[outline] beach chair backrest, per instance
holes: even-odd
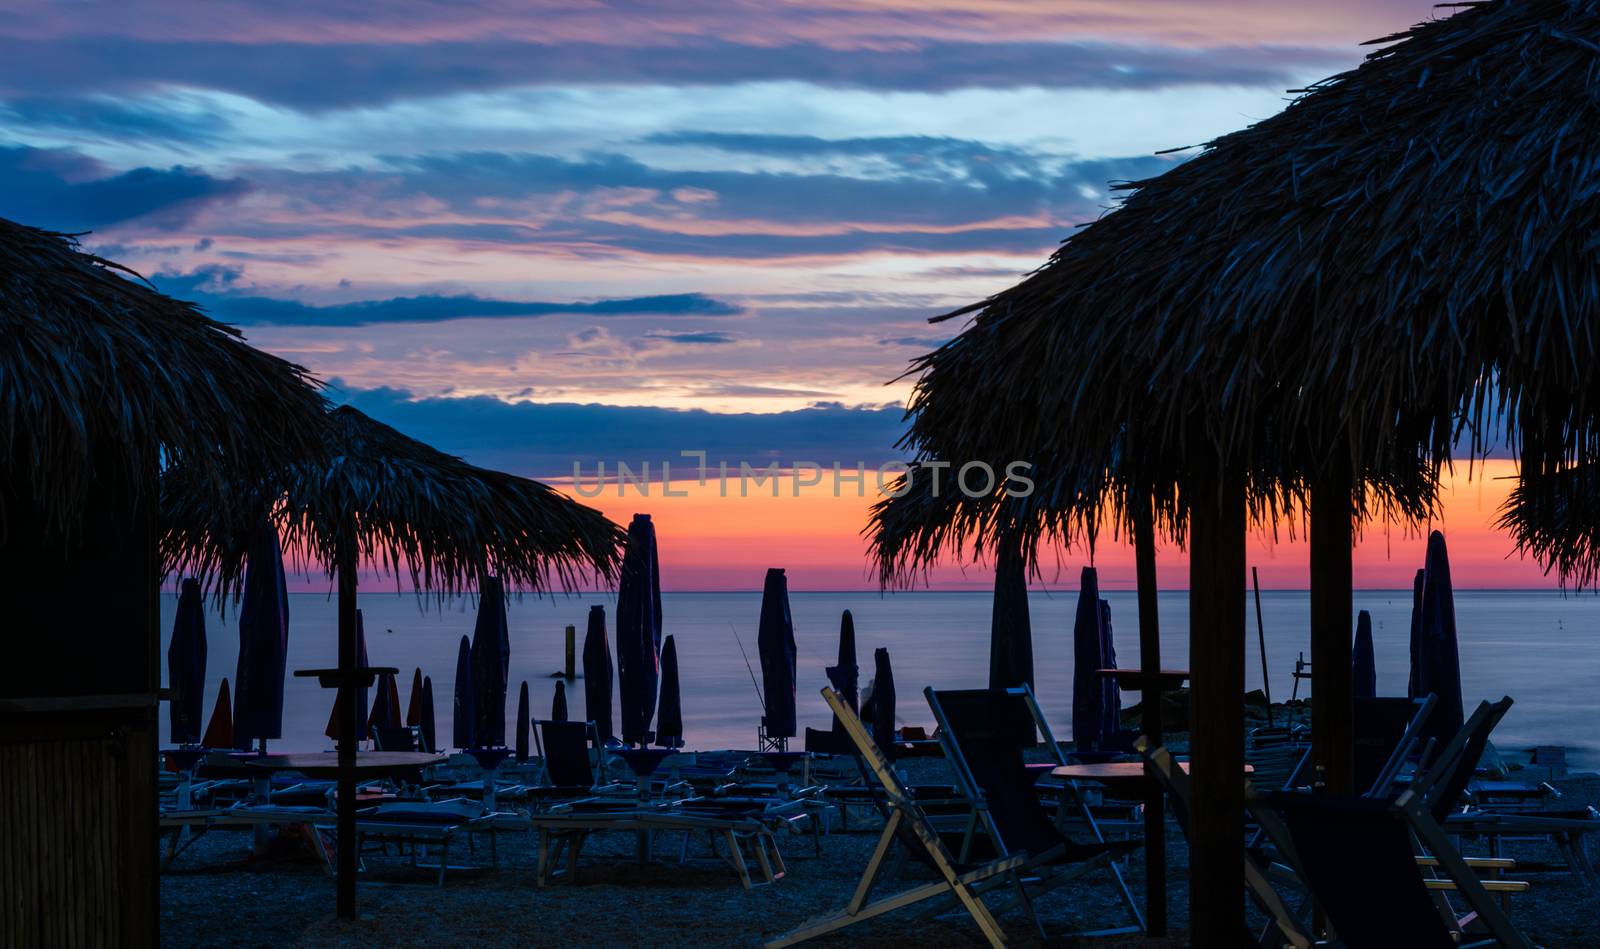
[[[1388,800],[1291,792],[1277,792],[1265,796],[1265,803],[1281,816],[1294,847],[1298,869],[1343,945],[1351,948],[1405,946],[1426,949],[1455,949],[1450,928],[1428,890],[1416,860],[1407,820]]]
[[[551,787],[584,788],[597,784],[589,753],[589,744],[592,731],[591,723],[576,721],[557,721],[537,720],[536,724],[540,752],[544,758],[546,782]]]
[[[1431,696],[1426,699],[1413,699],[1405,697],[1378,697],[1356,698],[1353,705],[1354,787],[1358,792],[1369,792],[1377,789],[1380,782],[1389,771],[1395,756],[1409,754],[1409,739],[1420,730],[1436,700]]]
[[[1024,689],[984,690],[936,690],[929,686],[923,691],[941,731],[940,737],[964,794],[972,800],[998,853],[1005,854],[1021,851],[1037,852],[1062,843],[1064,839],[1040,802],[1035,787],[1037,776],[1026,767],[1023,751],[1036,745],[1036,723],[1033,705]]]
[[[1469,718],[1438,754],[1435,765],[1418,774],[1413,780],[1410,790],[1428,802],[1428,808],[1437,822],[1443,823],[1457,807],[1486,749],[1490,735],[1512,706],[1513,700],[1507,696],[1495,703],[1481,702]]]
[[[899,815],[895,836],[920,858],[925,856],[945,871],[954,866],[955,860],[924,813],[899,779],[889,762],[859,717],[834,689],[823,688],[821,694],[842,725],[865,767],[868,778],[876,781],[882,788],[885,798],[885,805],[892,815]]]

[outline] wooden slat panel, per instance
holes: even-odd
[[[123,834],[139,795],[130,794],[127,741],[104,736],[0,741],[0,786],[6,790],[0,812],[0,893],[6,894],[0,929],[0,944],[7,947],[124,945],[124,901],[129,889],[122,878],[129,838]],[[148,881],[131,889],[144,890]]]

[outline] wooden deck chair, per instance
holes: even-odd
[[[535,811],[558,807],[569,807],[575,803],[590,801],[606,793],[630,789],[632,785],[610,784],[605,779],[604,748],[594,722],[534,720],[532,729],[537,751],[542,763],[540,784],[525,790]]]
[[[1123,934],[1143,931],[1143,918],[1113,858],[1139,847],[1139,840],[1106,841],[1086,803],[1079,800],[1096,842],[1087,845],[1068,839],[1042,805],[1036,787],[1039,770],[1024,763],[1023,751],[1034,746],[1040,734],[1059,757],[1060,750],[1028,686],[997,690],[924,690],[960,791],[972,809],[959,857],[967,860],[979,833],[999,855],[1025,854],[1029,870],[1039,875],[1035,890],[1050,890],[1094,871],[1106,870],[1117,888],[1133,924],[1076,934],[1081,936]],[[1022,901],[1041,938],[1045,936],[1027,899]]]
[[[833,689],[825,688],[820,692],[869,768],[870,773],[883,789],[889,816],[872,855],[848,904],[838,911],[808,921],[796,929],[766,942],[767,949],[791,946],[889,912],[952,894],[976,923],[990,947],[1002,947],[1007,943],[1003,929],[982,900],[982,890],[1001,882],[1022,886],[1017,870],[1025,864],[1025,855],[1003,856],[969,868],[959,866],[932,825],[905,788],[859,718]],[[923,851],[941,878],[868,902],[886,860],[898,839]]]
[[[1484,882],[1457,852],[1422,796],[1408,790],[1393,802],[1374,798],[1276,792],[1263,798],[1247,790],[1247,801],[1305,882],[1331,926],[1338,945],[1358,949],[1398,946],[1450,949],[1484,946],[1531,949],[1531,944],[1518,932],[1490,893],[1493,882]],[[1450,887],[1472,908],[1468,921],[1483,933],[1470,932],[1436,896]],[[1429,868],[1416,857],[1415,842],[1420,840],[1431,855]],[[1449,880],[1432,879],[1425,872],[1434,866],[1445,873]]]
[[[1303,887],[1297,871],[1289,867],[1278,867],[1253,841],[1247,848],[1243,870],[1247,891],[1260,910],[1269,917],[1268,927],[1256,940],[1262,946],[1288,945],[1296,949],[1308,949],[1315,944],[1305,920],[1304,907],[1300,913],[1292,909],[1272,883],[1274,878]],[[1170,797],[1173,807],[1173,815],[1184,832],[1188,831],[1191,799],[1188,776],[1164,746],[1151,746],[1148,739],[1142,736],[1134,742],[1136,748]],[[1251,786],[1246,778],[1247,795]]]

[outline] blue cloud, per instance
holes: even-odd
[[[177,166],[165,169],[141,167],[114,174],[94,161],[70,151],[0,146],[0,216],[55,230],[80,231],[136,220],[155,231],[183,226],[202,205],[236,198],[247,190],[244,181],[220,179],[194,169]]]
[[[1070,87],[1118,89],[1157,89],[1199,83],[1284,87],[1308,65],[1342,65],[1349,57],[1317,47],[1235,46],[1192,49],[1085,42],[911,42],[883,48],[744,44],[707,38],[654,48],[574,42],[551,46],[500,40],[414,44],[171,42],[109,36],[77,36],[44,40],[6,38],[6,56],[0,58],[0,90],[20,95],[141,91],[174,86],[227,91],[304,110],[362,106],[451,93],[536,85],[613,84],[691,85],[767,81],[798,81],[823,86],[909,91],[939,91],[962,88]]]
[[[695,461],[681,457],[680,451],[706,451],[709,465],[809,461],[824,465],[874,465],[906,457],[893,446],[903,430],[902,409],[877,407],[855,408],[825,402],[800,410],[770,414],[722,414],[703,411],[587,404],[510,403],[489,397],[414,399],[408,392],[392,389],[344,390],[335,382],[333,395],[412,436],[479,464],[536,477],[571,476],[576,461],[590,480],[601,460],[612,473],[619,459],[636,468],[647,459],[656,472],[663,460],[670,463],[679,479],[690,474]]]
[[[330,305],[315,305],[293,300],[256,295],[234,290],[243,273],[236,268],[212,265],[185,274],[159,273],[152,280],[165,293],[202,304],[215,317],[226,322],[247,325],[302,325],[332,327],[353,327],[384,323],[431,323],[470,318],[522,318],[561,314],[616,315],[642,314],[720,316],[741,313],[741,307],[698,293],[674,294],[580,302],[554,302],[487,299],[473,295],[429,295],[391,298]],[[732,339],[684,338],[675,342],[724,342]],[[678,334],[684,337],[720,336],[724,334]]]
[[[689,345],[716,345],[731,344],[737,341],[735,337],[729,334],[720,332],[687,332],[679,333],[659,332],[645,333],[643,338],[666,341],[674,344]]]

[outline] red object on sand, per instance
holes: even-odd
[[[420,668],[415,668],[410,692],[405,721],[406,727],[413,727],[420,726],[422,721],[422,700],[423,678]]]
[[[234,748],[234,736],[231,695],[228,679],[224,678],[221,683],[214,709],[201,742],[203,746],[209,748],[230,749]]]

